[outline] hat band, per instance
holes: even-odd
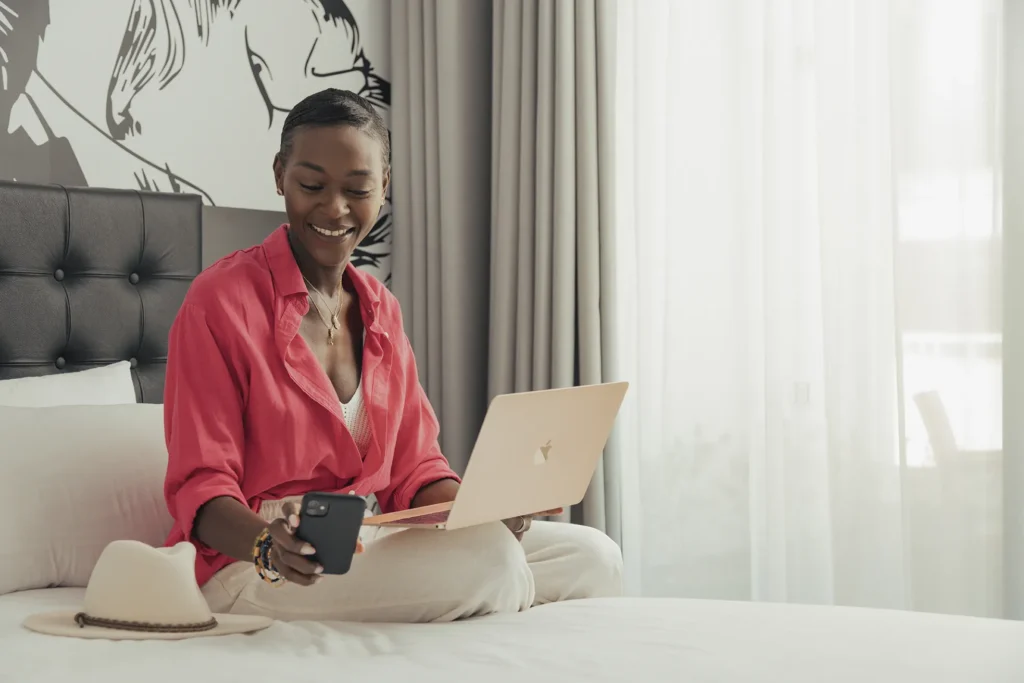
[[[107,619],[91,616],[83,612],[75,614],[75,622],[81,627],[90,626],[130,631],[162,633],[184,633],[201,632],[213,629],[217,626],[217,620],[212,617],[206,621],[197,623],[175,624],[165,624]]]

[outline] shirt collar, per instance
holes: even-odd
[[[292,252],[288,237],[288,224],[283,224],[266,238],[263,245],[278,295],[285,298],[297,295],[307,296],[308,292],[303,277]],[[369,281],[372,276],[359,270],[349,262],[346,268],[346,272],[355,289],[362,309],[369,313],[371,322],[377,318],[381,298]]]

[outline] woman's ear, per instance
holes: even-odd
[[[280,153],[276,153],[274,157],[273,166],[273,171],[278,195],[283,195],[284,173],[284,167]]]

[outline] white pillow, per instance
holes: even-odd
[[[128,360],[109,365],[86,370],[34,377],[0,380],[0,406],[41,407],[75,405],[103,405],[135,403],[137,399]]]
[[[14,591],[55,586],[85,587],[102,549],[116,539],[134,539],[157,547],[163,544],[173,523],[162,495],[167,460],[161,404],[132,404],[123,405],[28,408],[0,406],[0,500],[7,519],[0,526],[0,595]]]

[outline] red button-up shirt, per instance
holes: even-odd
[[[195,539],[192,526],[198,509],[214,497],[230,495],[257,512],[262,502],[313,491],[375,493],[383,512],[408,509],[415,494],[425,485],[444,478],[458,479],[438,447],[439,424],[419,382],[412,348],[405,334],[398,300],[377,280],[349,265],[347,272],[357,294],[365,330],[361,384],[372,436],[364,461],[344,423],[339,400],[328,377],[298,331],[309,304],[302,276],[288,244],[287,226],[282,226],[261,244],[223,258],[196,277],[171,328],[164,397],[166,440],[169,458],[165,487],[166,502],[175,521],[166,545],[189,540],[197,549],[196,577],[200,585],[233,560]]]

